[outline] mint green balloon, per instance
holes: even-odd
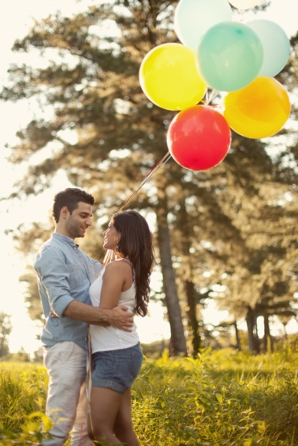
[[[263,48],[260,40],[256,33],[249,27],[240,23],[230,21],[226,21],[218,24],[209,29],[204,35],[200,42],[196,53],[197,65],[198,70],[201,77],[210,87],[216,90],[231,92],[241,89],[251,83],[257,76],[261,68],[263,61]]]
[[[268,20],[254,20],[246,23],[258,36],[263,46],[264,56],[262,66],[259,73],[260,76],[273,77],[281,71],[285,65],[290,55],[290,42],[284,30],[276,23]]]

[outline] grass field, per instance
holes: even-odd
[[[133,416],[135,429],[141,446],[289,446],[298,446],[298,388],[297,384],[298,354],[288,349],[280,352],[257,356],[233,350],[204,351],[198,359],[182,358],[169,358],[166,351],[160,359],[145,359],[141,373],[133,386]],[[44,412],[47,383],[47,375],[43,366],[34,364],[6,362],[0,364],[0,445],[40,445],[50,424]]]

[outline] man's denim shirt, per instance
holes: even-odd
[[[74,300],[90,305],[89,291],[89,287],[98,275],[102,267],[100,263],[88,257],[78,246],[73,239],[58,233],[53,233],[50,239],[42,245],[36,257],[34,267],[38,276],[38,286],[46,322],[42,332],[41,338],[43,345],[48,347],[62,341],[71,341],[75,342],[83,348],[87,348],[87,336],[88,324],[84,322],[78,321],[67,317],[63,317],[63,313],[69,304]],[[51,307],[59,317],[54,319],[51,315]]]

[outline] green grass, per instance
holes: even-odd
[[[169,358],[166,351],[161,359],[145,359],[142,370],[133,387],[133,422],[141,446],[162,446],[298,446],[298,388],[297,384],[298,354],[289,350],[258,356],[232,350],[211,351],[207,350],[198,359],[182,358]],[[43,367],[31,364],[0,363],[0,445],[24,444],[39,445],[46,429],[50,426],[47,419],[43,414],[47,383],[47,375]]]

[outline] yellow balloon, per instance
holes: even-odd
[[[146,96],[155,104],[164,109],[177,111],[186,109],[199,103],[206,91],[206,84],[200,77],[196,67],[195,52],[182,44],[174,43],[167,43],[156,47],[149,52],[144,58],[140,67],[139,75],[139,79],[141,87]]]
[[[223,114],[229,125],[235,132],[245,137],[256,139],[268,137],[273,135],[281,129],[289,117],[291,108],[289,97],[285,89],[276,79],[267,77],[260,76],[243,89],[228,93],[223,102],[224,108]]]

